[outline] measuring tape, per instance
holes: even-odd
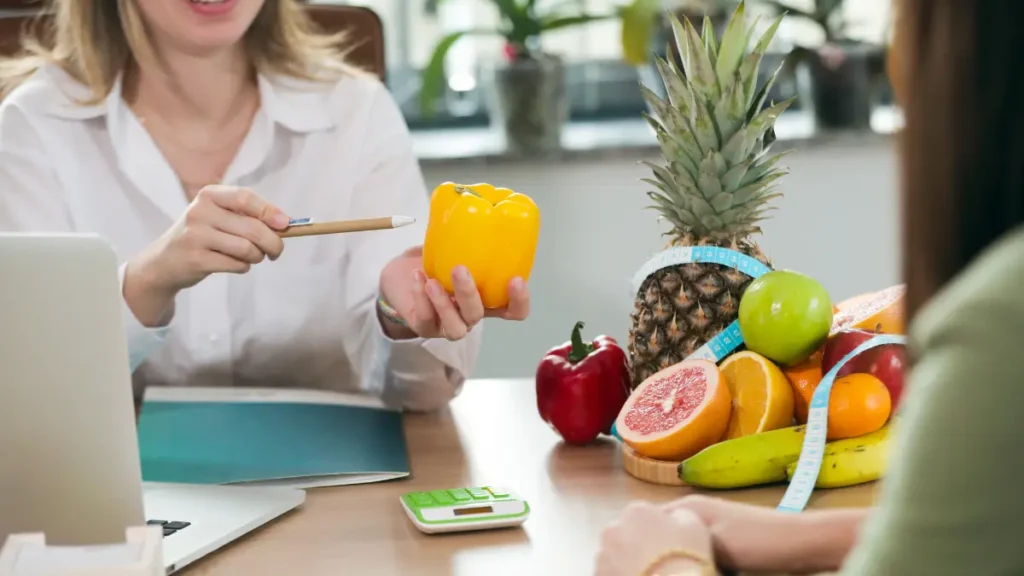
[[[638,294],[644,281],[655,272],[668,267],[694,263],[710,263],[728,266],[755,279],[771,271],[769,267],[755,259],[732,249],[710,246],[694,246],[692,247],[672,247],[656,254],[644,263],[633,278],[633,295]],[[718,363],[743,343],[738,321],[734,321],[701,347],[686,358],[686,360],[702,359]]]
[[[826,440],[829,397],[837,374],[845,364],[864,351],[880,346],[894,344],[906,345],[906,337],[901,335],[878,335],[861,344],[843,358],[821,379],[814,392],[811,399],[803,444],[796,469],[777,510],[797,513],[804,510],[813,491],[821,467]]]
[[[634,276],[632,283],[634,296],[639,293],[643,283],[649,276],[664,268],[693,263],[712,263],[731,267],[755,279],[771,271],[769,267],[755,259],[732,249],[710,246],[694,246],[690,247],[672,247],[656,254],[646,261]],[[686,360],[703,359],[718,363],[743,343],[738,321],[734,321],[723,330],[686,358]],[[613,422],[611,434],[621,441]]]

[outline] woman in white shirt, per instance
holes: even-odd
[[[410,409],[432,409],[452,399],[475,363],[484,316],[520,320],[528,315],[529,295],[521,279],[512,280],[508,309],[486,310],[466,269],[456,270],[454,299],[423,275],[419,247],[425,232],[428,195],[401,112],[384,87],[375,79],[344,64],[329,38],[315,33],[297,0],[55,0],[55,42],[0,65],[0,230],[93,232],[108,240],[120,256],[127,331],[136,392],[149,385],[246,386],[276,385],[365,391]],[[395,215],[416,216],[417,224],[392,230],[281,240],[275,231],[286,226],[290,216],[332,220]]]

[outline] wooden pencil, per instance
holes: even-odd
[[[406,226],[415,223],[415,218],[404,216],[383,217],[325,222],[313,222],[308,219],[298,219],[292,220],[301,222],[278,232],[279,237],[286,238],[344,233],[390,229]]]

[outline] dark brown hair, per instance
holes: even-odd
[[[895,56],[906,122],[900,141],[902,152],[903,269],[907,285],[907,314],[910,320],[931,297],[997,239],[1024,222],[1024,35],[1019,31],[1024,18],[1024,0],[899,0],[897,26],[899,53]]]

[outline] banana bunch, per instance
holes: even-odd
[[[805,426],[795,426],[724,441],[709,447],[681,463],[678,469],[680,478],[690,486],[712,489],[728,489],[748,487],[790,480],[795,472],[804,439]],[[815,486],[821,488],[831,488],[854,485],[879,479],[883,475],[888,452],[890,423],[877,431],[860,437],[834,441],[826,444],[821,469]]]
[[[856,485],[880,479],[884,474],[889,448],[890,424],[886,424],[878,431],[854,438],[839,440],[826,444],[820,471],[815,484],[815,488],[836,488]],[[796,461],[788,466],[786,472],[787,480],[791,480],[796,470]]]

